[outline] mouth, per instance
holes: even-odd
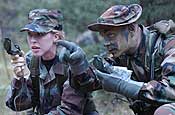
[[[41,48],[37,46],[33,46],[30,48],[35,49],[39,49]]]

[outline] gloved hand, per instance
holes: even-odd
[[[30,74],[30,72],[26,64],[26,62],[24,56],[25,55],[19,56],[20,55],[15,55],[13,56],[12,54],[11,58],[11,62],[13,71],[15,75],[14,74],[15,78],[20,79],[20,77],[23,77],[28,78]]]
[[[126,80],[128,81],[121,79],[124,77],[120,76],[117,76],[117,78],[115,73],[109,73],[111,74],[100,72],[102,71],[96,70],[95,71],[95,72],[99,80],[101,81],[103,89],[110,92],[114,92],[124,95],[124,96],[136,99],[138,98],[138,94],[143,85],[143,82],[138,82],[131,80]]]
[[[92,62],[94,67],[102,72],[107,73],[112,73],[113,72],[113,68],[112,64],[114,63],[110,63],[108,62],[103,58],[97,55],[94,55],[93,58]]]
[[[87,61],[85,52],[78,46],[75,43],[63,40],[58,40],[57,44],[62,46],[64,47],[61,51],[59,55],[59,59],[62,63],[66,63],[66,64],[70,65],[71,72],[75,75],[79,75],[84,72],[85,72],[88,67],[89,63],[88,65],[88,61]]]

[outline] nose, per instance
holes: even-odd
[[[106,47],[109,51],[114,50],[118,50],[118,46],[117,43],[116,43],[112,41],[109,41],[104,43],[104,47]]]
[[[37,41],[35,37],[33,35],[32,37],[31,35],[30,40],[32,43],[36,43]]]

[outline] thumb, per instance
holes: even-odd
[[[59,58],[60,62],[65,63],[63,64],[67,64],[70,59],[70,51],[68,50],[64,47],[63,47],[59,54]]]
[[[60,45],[64,47],[70,51],[71,53],[75,51],[77,48],[75,43],[64,40],[58,40],[57,43],[57,45]]]

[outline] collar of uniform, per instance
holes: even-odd
[[[55,67],[53,69],[56,74],[64,75],[65,69],[65,64],[61,63],[59,59],[59,55],[61,50],[62,50],[63,47],[61,46],[57,46],[56,57],[56,61],[55,59],[56,63],[57,64],[52,65]]]
[[[45,78],[46,80],[46,77],[48,73],[48,72],[44,64],[41,63],[41,57],[39,60],[39,68],[40,74],[40,78],[44,80]]]
[[[47,70],[44,64],[41,63],[41,58],[39,59],[39,63],[40,75],[41,80],[42,79],[46,79],[53,80],[55,78],[55,74],[64,75],[64,70],[65,72],[64,68],[65,69],[64,67],[65,65],[59,62],[59,51],[58,50],[61,50],[58,46],[57,50],[58,48],[56,56],[56,60],[55,58],[54,63],[51,67],[49,71],[49,72]],[[46,78],[46,76],[49,76],[47,74],[49,73],[50,77],[51,78]]]

